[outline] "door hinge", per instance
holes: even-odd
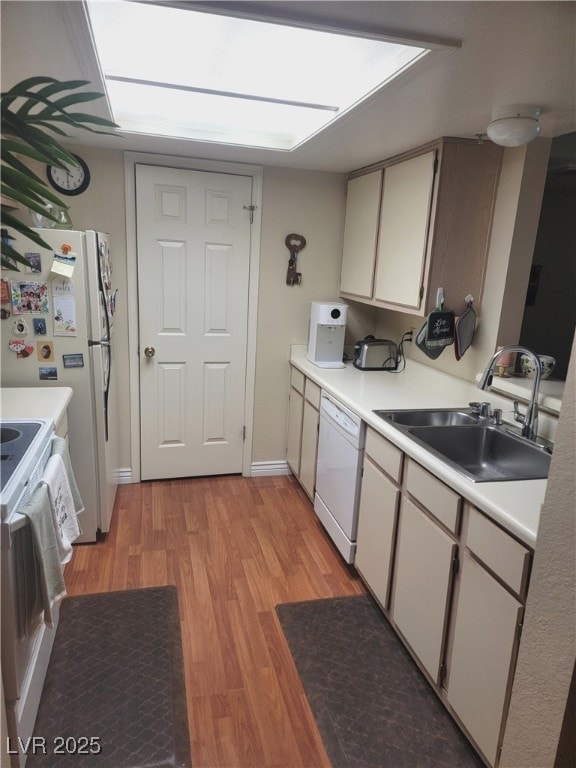
[[[457,553],[453,558],[452,561],[452,572],[455,576],[458,572],[459,568],[459,558]]]
[[[442,662],[440,666],[438,680],[438,687],[442,687],[444,683],[446,675],[446,666],[445,662]]]
[[[242,437],[243,441],[245,441],[247,436],[247,428],[248,427],[244,426],[242,428]]]
[[[253,205],[245,205],[244,204],[243,209],[249,211],[249,218],[250,224],[252,224],[254,220],[254,211],[256,210],[257,206]]]
[[[422,300],[424,293],[424,287],[422,284],[420,287],[419,295],[419,299]]]

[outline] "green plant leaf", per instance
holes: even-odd
[[[3,205],[2,210],[2,221],[3,225],[10,226],[18,230],[19,234],[23,235],[42,248],[50,249],[51,247],[39,234],[38,232],[15,218],[9,211],[5,211]],[[30,266],[28,260],[21,254],[8,242],[2,241],[2,268],[14,269],[19,272],[17,264]]]
[[[40,214],[46,218],[57,223],[59,220],[56,214],[47,209],[46,204],[43,200],[33,197],[32,195],[23,193],[18,190],[8,189],[2,184],[2,194],[7,197],[9,197],[13,200],[20,203],[26,207]]]
[[[28,260],[20,254],[9,244],[2,241],[1,253],[2,257],[1,265],[3,269],[11,269],[19,271],[17,265],[19,263],[30,267]]]
[[[45,154],[49,159],[49,164],[59,164],[62,168],[65,163],[75,162],[73,156],[58,143],[52,136],[48,135],[36,127],[28,125],[23,121],[10,121],[11,134],[20,137],[32,147]],[[3,135],[5,134],[3,120]]]
[[[18,224],[18,232],[31,240],[40,247],[50,250],[51,246],[40,236],[37,230],[33,229],[29,226],[15,218],[9,211],[2,210],[2,216],[6,223],[16,229]]]
[[[57,207],[61,205],[59,198],[54,195],[43,181],[36,181],[34,177],[31,173],[23,173],[13,168],[4,165],[2,177],[2,187],[25,194],[29,195],[34,198],[54,203]]]
[[[24,143],[7,139],[3,139],[0,147],[1,157],[5,162],[10,163],[15,160],[15,155],[24,155],[39,162],[50,164],[50,158],[43,153]]]
[[[94,92],[81,92],[83,93],[70,94],[56,101],[51,102],[47,101],[47,106],[40,114],[44,112],[50,112],[63,111],[68,107],[77,104],[100,99],[102,95]]]
[[[21,161],[19,155],[4,155],[4,152],[1,152],[2,157],[1,157],[3,164],[7,167],[11,167],[23,173],[28,173],[36,180],[40,183],[44,183],[43,179],[42,179],[36,174],[26,165]]]
[[[28,95],[27,99],[18,110],[19,114],[25,114],[31,109],[38,105],[38,99],[40,99],[45,103],[50,103],[49,98],[53,95],[68,90],[76,89],[88,84],[88,81],[81,80],[69,81],[65,84],[58,81],[54,81],[34,93],[34,99]]]
[[[50,76],[33,76],[20,82],[0,94],[0,109],[2,125],[2,193],[13,200],[57,222],[57,217],[46,209],[47,201],[60,208],[69,209],[49,189],[46,183],[21,160],[19,156],[63,168],[78,164],[72,153],[60,144],[59,137],[67,137],[65,127],[80,128],[92,133],[110,135],[110,129],[118,127],[113,121],[103,118],[68,109],[102,98],[102,94],[91,91],[78,91],[90,83],[85,80],[60,81]],[[24,224],[12,214],[7,206],[2,205],[2,227],[12,229],[27,236],[40,247],[49,247],[33,229]],[[7,258],[13,269],[15,262],[27,263],[12,245],[2,241],[2,266]]]
[[[58,122],[75,127],[81,126],[83,130],[91,132],[98,133],[105,135],[109,135],[109,131],[97,131],[91,128],[88,123],[108,128],[120,127],[105,118],[82,113],[59,113],[53,117],[51,123],[47,123],[45,119],[41,120],[35,118],[33,121],[35,125],[41,125],[54,131],[66,135],[63,131],[55,126],[54,123]]]
[[[70,114],[65,111],[67,107],[78,104],[96,100],[102,98],[102,94],[88,91],[84,92],[69,94],[57,100],[51,100],[47,97],[66,90],[75,89],[87,83],[83,81],[69,81],[68,83],[58,84],[53,82],[45,88],[38,92],[28,91],[19,93],[19,98],[26,97],[26,101],[21,105],[16,114],[20,116],[24,116],[31,121],[42,121],[49,117],[55,120],[58,113],[69,118]],[[104,118],[96,118],[97,123],[112,128],[118,126],[114,123]],[[32,115],[30,110],[43,103],[45,107]],[[93,115],[81,115],[82,122],[89,120],[94,121]]]
[[[27,92],[38,85],[49,84],[57,84],[62,88],[66,88],[70,87],[70,83],[78,83],[82,86],[89,84],[89,81],[58,81],[57,79],[50,76],[32,76],[21,81],[12,86],[9,90],[1,94],[3,100],[5,95],[6,96],[14,95],[19,96]]]

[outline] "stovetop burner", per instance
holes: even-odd
[[[53,432],[53,422],[49,419],[0,420],[0,503],[3,519],[7,513],[13,509],[40,459],[42,453]]]
[[[1,426],[0,431],[1,437],[0,441],[1,457],[1,471],[0,490],[3,490],[5,486],[11,478],[32,442],[34,438],[42,426],[40,422],[33,422],[27,423],[20,422],[14,423],[9,426]]]

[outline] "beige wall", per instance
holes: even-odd
[[[253,462],[285,461],[286,436],[288,409],[289,362],[290,344],[308,344],[310,301],[340,301],[338,294],[340,278],[345,205],[346,177],[341,174],[301,171],[264,167],[257,344]],[[284,242],[286,235],[292,233],[302,234],[306,240],[306,246],[299,255],[297,268],[302,274],[301,286],[286,286],[286,276],[289,254]],[[348,318],[346,344],[350,344],[373,329],[373,309],[359,306],[352,309]]]
[[[535,555],[514,686],[501,763],[502,768],[553,768],[576,655],[576,487],[575,476],[576,456],[575,442],[576,428],[576,340],[574,340],[560,419],[538,534],[538,543]],[[574,725],[575,712],[567,714]]]
[[[309,310],[311,300],[338,300],[339,275],[341,261],[346,180],[343,174],[306,172],[265,167],[264,171],[257,342],[253,462],[284,461],[289,377],[288,361],[290,344],[307,342]],[[302,234],[307,242],[299,257],[297,269],[302,273],[301,286],[286,286],[286,280],[289,252],[284,242],[286,236],[291,233]]]
[[[265,167],[263,177],[262,223],[258,307],[253,456],[253,462],[284,462],[288,391],[288,364],[290,343],[307,343],[309,308],[311,300],[337,300],[341,260],[346,180],[343,174],[281,169]],[[99,228],[110,233],[114,259],[114,282],[119,288],[117,313],[115,317],[115,352],[119,389],[121,449],[120,466],[128,471],[131,463],[130,386],[128,363],[128,337],[125,200],[124,195],[124,164],[122,152],[83,147],[75,149],[91,167],[92,181],[86,193],[70,200],[70,213],[75,229]],[[290,287],[285,284],[289,253],[283,241],[289,233],[300,233],[306,238],[307,244],[298,261],[298,270],[302,272],[302,285]],[[354,322],[354,317],[362,318],[366,313],[362,308],[350,319],[357,333],[364,332],[364,322]]]

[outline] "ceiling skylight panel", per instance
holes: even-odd
[[[325,121],[323,112],[286,105],[247,101],[235,113],[232,123],[230,98],[154,87],[148,89],[148,108],[143,108],[141,87],[133,83],[109,82],[108,89],[111,100],[121,105],[115,113],[115,118],[127,131],[208,141],[283,149],[287,150],[322,127]]]
[[[177,134],[193,138],[193,123],[197,119],[202,138],[206,141],[208,124],[220,125],[218,132],[234,137],[235,127],[244,134],[245,123],[253,123],[255,114],[259,115],[262,138],[262,146],[269,146],[276,132],[275,117],[283,114],[286,119],[297,120],[297,113],[278,110],[279,101],[304,110],[296,124],[280,130],[282,136],[292,136],[293,146],[312,135],[427,53],[426,48],[354,36],[218,15],[152,3],[110,1],[88,2],[88,8],[98,55],[115,121],[127,129],[123,122],[130,112],[130,129],[149,133],[147,111],[157,115],[157,105],[150,111],[150,100],[159,98],[158,88],[186,93],[194,91],[221,101],[211,110],[205,97],[202,114],[185,113],[186,130],[177,127],[183,112],[163,116],[161,122],[166,126],[173,124]],[[197,109],[200,101],[173,95],[161,103],[187,103]],[[229,99],[226,122],[220,115],[223,97]],[[270,105],[270,116],[253,105],[258,100]],[[130,107],[124,107],[120,101],[129,95]],[[283,139],[278,148],[287,148]],[[138,122],[139,102],[142,120]],[[211,118],[212,110],[219,117]]]

